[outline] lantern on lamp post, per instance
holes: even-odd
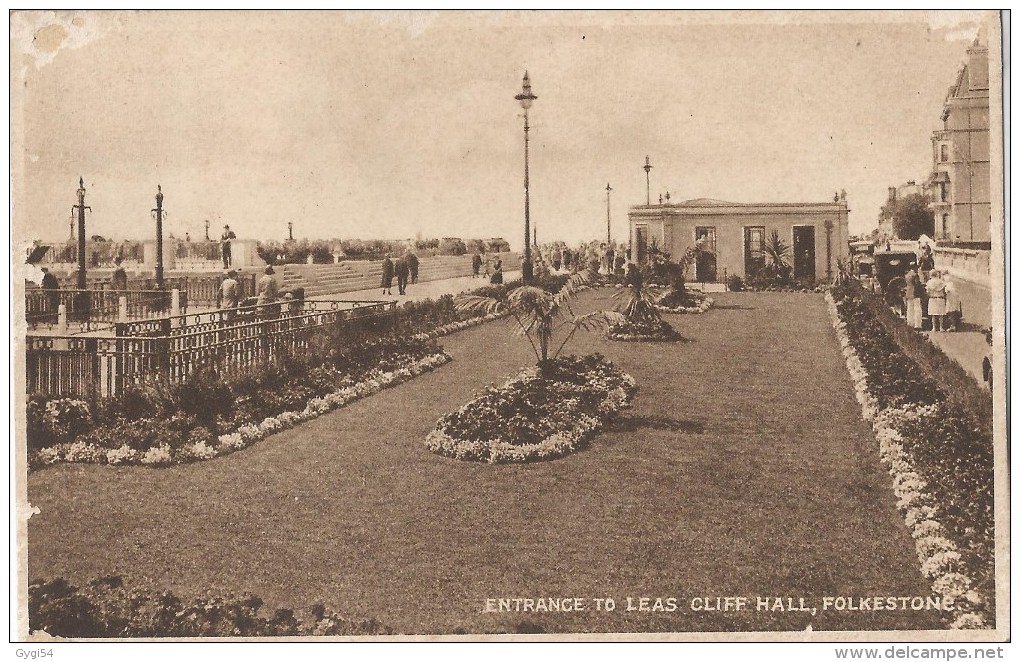
[[[524,182],[525,200],[524,253],[522,268],[522,276],[525,283],[532,283],[533,267],[531,260],[530,239],[531,241],[530,214],[529,173],[529,132],[528,111],[537,97],[532,93],[529,75],[526,70],[523,79],[522,91],[514,97],[520,104],[524,111],[524,132],[525,154]],[[537,228],[535,238],[537,243]]]

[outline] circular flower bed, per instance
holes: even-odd
[[[647,321],[628,321],[611,325],[608,330],[606,336],[609,340],[620,341],[637,341],[670,342],[681,340],[682,336],[667,322],[663,320]]]
[[[699,314],[708,310],[714,303],[714,299],[703,295],[699,295],[689,292],[684,292],[682,299],[674,299],[668,294],[657,302],[655,306],[656,310],[667,313],[676,314]]]
[[[637,389],[633,379],[599,354],[580,357],[563,357],[548,361],[541,374],[537,368],[527,369],[498,388],[491,387],[460,409],[441,418],[425,441],[426,447],[433,452],[456,459],[497,463],[522,462],[560,457],[583,447],[595,433],[621,409],[628,407]]]

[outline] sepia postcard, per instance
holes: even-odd
[[[823,642],[871,647],[878,657],[919,657],[906,643],[964,644],[971,657],[1000,657],[1011,635],[1007,411],[1003,53],[1008,11],[28,11],[9,13],[13,466],[12,641],[41,656],[50,642],[145,640]]]

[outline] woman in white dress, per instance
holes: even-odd
[[[946,292],[945,283],[942,279],[939,270],[931,270],[929,278],[925,285],[928,296],[928,313],[932,320],[932,328],[934,332],[938,332],[942,330],[942,318],[946,311]]]

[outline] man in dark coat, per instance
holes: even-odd
[[[503,284],[503,280],[502,263],[501,259],[497,257],[494,264],[493,268],[493,272],[489,281],[493,284]]]
[[[221,251],[224,269],[229,269],[232,263],[231,246],[231,240],[236,238],[236,234],[230,229],[229,225],[224,225],[224,231],[221,236]]]
[[[122,260],[119,256],[115,258],[115,269],[112,274],[111,281],[111,288],[116,291],[121,292],[127,289],[127,275],[125,270],[122,265]]]
[[[415,285],[418,281],[419,261],[417,255],[413,252],[409,252],[406,258],[410,276],[410,283]]]
[[[57,322],[60,302],[59,282],[55,275],[50,272],[47,267],[42,267],[43,275],[41,285],[46,294],[46,301],[47,309],[46,311],[53,322]]]
[[[476,253],[472,257],[472,277],[475,278],[479,277],[482,264],[482,258],[480,254]]]
[[[395,264],[395,272],[397,280],[399,295],[405,295],[409,276],[409,268],[407,258],[399,258]]]
[[[390,255],[387,255],[382,264],[382,278],[381,285],[383,294],[391,294],[391,290],[394,273],[394,264]]]

